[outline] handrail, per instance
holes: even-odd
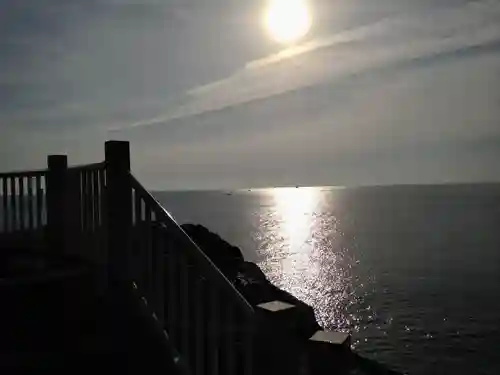
[[[149,312],[166,332],[193,375],[228,375],[238,373],[253,375],[253,359],[256,316],[252,306],[194,241],[187,234],[172,216],[130,172],[130,160],[128,145],[112,141],[106,144],[106,158],[104,162],[67,167],[67,159],[61,155],[48,157],[48,170],[0,173],[0,232],[29,231],[44,231],[43,241],[49,250],[57,249],[102,265],[107,264],[108,275],[116,275],[134,283]]]
[[[130,178],[132,188],[142,191],[143,197],[146,201],[158,210],[155,213],[159,215],[157,219],[168,227],[169,224],[182,234],[180,237],[187,243],[186,251],[189,251],[191,256],[195,258],[206,273],[205,277],[209,278],[213,282],[219,287],[235,296],[237,302],[247,316],[251,316],[254,312],[254,308],[252,306],[241,294],[213,263],[210,259],[186,233],[169,213],[140,183],[131,173]]]
[[[255,334],[256,315],[254,309],[211,260],[186,233],[165,209],[140,183],[129,171],[119,186],[123,186],[128,190],[123,199],[130,198],[132,204],[130,222],[123,225],[131,226],[127,233],[131,234],[121,253],[128,259],[125,263],[129,279],[136,283],[139,292],[146,301],[151,310],[164,327],[173,344],[177,348],[182,359],[188,364],[193,375],[230,375],[238,373],[249,375],[253,374],[253,350]],[[124,208],[123,212],[128,212],[129,208]]]

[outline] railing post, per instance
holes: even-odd
[[[65,254],[65,216],[66,184],[67,168],[68,164],[66,155],[49,155],[47,159],[48,169],[46,192],[47,206],[47,237],[49,246],[51,251],[57,254]]]
[[[105,144],[106,176],[107,190],[108,216],[107,220],[108,228],[108,268],[112,276],[117,276],[123,279],[130,279],[130,273],[131,236],[132,224],[132,192],[129,175],[130,171],[130,155],[129,142],[123,141],[107,141]]]
[[[67,239],[72,242],[70,243],[71,249],[67,249],[71,255],[87,258],[87,254],[84,252],[91,250],[85,248],[86,243],[84,240],[84,236],[82,232],[81,213],[81,190],[78,170],[77,171],[69,169],[67,174],[66,181],[67,195],[66,206],[67,214],[65,223],[66,227]]]

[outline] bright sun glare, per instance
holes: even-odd
[[[306,0],[271,0],[265,12],[264,20],[265,26],[273,39],[280,43],[287,44],[296,42],[307,34],[311,26],[311,15]]]

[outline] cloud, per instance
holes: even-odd
[[[116,129],[164,123],[180,118],[198,115],[282,94],[309,86],[327,84],[337,79],[393,65],[399,62],[420,61],[427,57],[436,61],[435,57],[475,47],[493,45],[500,41],[500,3],[493,1],[477,1],[459,6],[437,10],[428,13],[387,18],[374,23],[343,31],[327,37],[312,40],[265,57],[251,61],[228,77],[191,89],[178,101],[182,103],[171,106],[163,114],[129,124],[119,124]]]

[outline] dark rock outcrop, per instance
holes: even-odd
[[[277,300],[289,303],[296,306],[297,313],[295,315],[293,323],[287,325],[292,328],[290,333],[295,335],[298,339],[306,339],[313,335],[320,327],[315,318],[314,311],[311,307],[298,299],[289,293],[280,289],[272,284],[261,270],[255,263],[249,262],[244,260],[241,250],[225,241],[219,236],[201,225],[187,224],[183,224],[182,228],[203,251],[245,298],[253,306],[266,302]]]
[[[325,351],[315,347],[312,353],[308,349],[309,338],[317,331],[321,329],[315,318],[312,307],[301,301],[289,293],[280,289],[272,284],[256,264],[244,260],[241,250],[225,241],[219,236],[201,225],[185,224],[181,227],[203,251],[252,306],[256,306],[262,303],[278,300],[296,306],[292,314],[280,314],[278,323],[275,318],[268,321],[264,318],[256,353],[259,360],[255,365],[258,373],[267,374],[283,373],[326,374],[334,373],[339,374],[351,373],[352,369],[368,375],[376,375],[383,374],[398,375],[399,373],[391,370],[378,362],[362,357],[358,353],[333,355],[329,347]]]
[[[238,269],[237,277],[234,283],[235,286],[246,299],[254,306],[266,302],[277,300],[296,306],[295,321],[288,325],[293,333],[300,339],[306,339],[313,335],[317,330],[321,329],[316,320],[313,308],[287,292],[270,283],[260,268],[255,264],[251,262],[242,262]]]
[[[188,224],[183,224],[181,227],[188,235],[203,251],[227,278],[233,283],[237,273],[238,267],[244,260],[241,250],[237,247],[233,246],[224,240],[218,235],[210,231],[202,225]]]

